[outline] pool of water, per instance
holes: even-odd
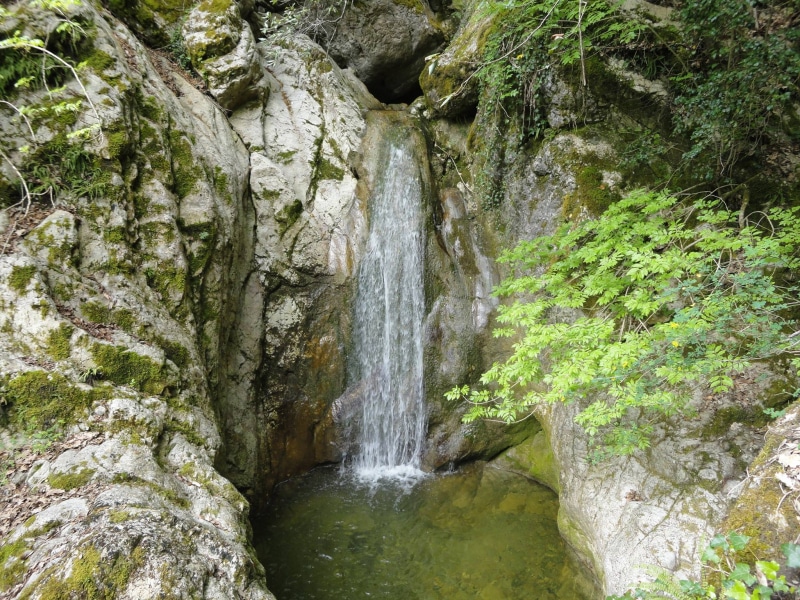
[[[587,600],[596,596],[588,580],[570,556],[556,529],[557,497],[550,490],[518,475],[492,468],[474,466],[454,474],[429,476],[412,486],[384,482],[372,485],[362,483],[334,468],[319,469],[278,486],[266,512],[254,521],[255,547],[267,573],[268,586],[279,600],[346,600],[366,598],[401,600]]]

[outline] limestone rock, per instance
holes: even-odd
[[[195,68],[206,80],[210,92],[223,107],[230,110],[258,96],[266,88],[259,84],[261,70],[254,37],[249,25],[241,18],[239,5],[232,0],[221,2],[206,0],[192,9],[183,25],[182,32],[185,46]]]
[[[455,36],[443,52],[430,58],[421,72],[419,80],[431,116],[451,118],[475,109],[478,102],[479,88],[475,74],[482,62],[485,44],[488,37],[495,28],[499,26],[497,16],[486,10],[483,2],[476,0],[468,5],[461,25]]]
[[[336,23],[335,35],[326,44],[326,49],[338,64],[351,69],[379,99],[385,102],[407,101],[417,95],[419,74],[423,69],[425,57],[434,52],[444,40],[444,36],[435,25],[435,19],[422,1],[377,0],[375,1],[350,3],[344,13],[342,20]]]
[[[150,0],[109,0],[108,7],[114,15],[128,26],[138,36],[146,43],[155,47],[164,47],[169,43],[174,30],[179,27],[180,20],[186,10],[186,4],[181,0],[168,0],[157,2]]]
[[[244,279],[253,232],[249,201],[248,153],[217,106],[138,42],[125,27],[82,2],[82,17],[93,24],[95,50],[110,58],[90,64],[81,74],[83,83],[103,121],[103,134],[88,138],[80,148],[103,165],[102,181],[90,170],[60,193],[61,211],[36,203],[27,213],[14,209],[6,216],[15,229],[0,253],[0,374],[4,425],[0,437],[15,450],[2,456],[13,464],[9,484],[0,487],[0,537],[19,551],[0,567],[12,569],[8,592],[32,598],[66,596],[78,588],[88,595],[138,598],[172,594],[185,597],[271,599],[248,539],[247,502],[213,467],[221,442],[212,400],[223,365],[227,367],[226,336]],[[37,142],[47,145],[55,137],[55,127],[41,127]],[[85,102],[77,121],[92,123],[97,116]],[[84,91],[70,79],[65,92],[81,98]],[[1,127],[19,137],[19,123],[4,121]],[[48,24],[48,17],[41,17],[31,8],[32,22]],[[38,103],[35,91],[23,101]]]

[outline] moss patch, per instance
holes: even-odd
[[[562,214],[564,218],[573,220],[581,216],[581,213],[585,210],[592,216],[599,216],[614,202],[620,199],[619,194],[609,189],[608,185],[604,183],[602,170],[595,166],[587,166],[580,170],[576,176],[576,190],[565,197],[562,207]]]
[[[95,362],[105,378],[119,385],[128,385],[146,393],[157,394],[163,393],[168,385],[167,377],[163,371],[163,367],[148,357],[115,346],[104,344],[94,344],[90,350]]]
[[[136,318],[133,312],[125,308],[115,309],[111,309],[99,303],[91,301],[88,301],[81,304],[81,312],[88,320],[99,323],[116,325],[129,333],[133,331],[136,322]]]
[[[344,170],[336,166],[324,157],[321,157],[316,164],[315,177],[319,180],[334,180],[341,181],[344,177]]]
[[[198,180],[202,178],[203,174],[202,170],[196,163],[195,158],[192,152],[192,147],[187,138],[182,132],[173,129],[169,133],[169,139],[172,161],[172,172],[174,183],[174,192],[182,199],[192,192]]]
[[[303,203],[299,200],[295,200],[294,202],[286,206],[275,214],[275,219],[280,225],[280,234],[283,235],[299,218],[302,214],[303,210]]]
[[[70,324],[62,323],[59,327],[51,331],[48,336],[47,345],[47,353],[56,361],[69,359],[71,352],[71,339],[74,328]]]
[[[27,550],[27,545],[24,539],[19,539],[14,542],[6,543],[0,546],[0,591],[5,591],[20,581],[26,570],[26,563],[20,556]]]
[[[93,469],[82,469],[78,471],[70,473],[59,473],[51,474],[47,479],[48,484],[53,488],[59,489],[67,491],[81,487],[87,484],[91,479],[95,472]]]
[[[15,291],[20,294],[24,293],[37,270],[34,265],[27,265],[25,266],[14,266],[8,279],[8,285]]]
[[[115,477],[113,481],[118,484],[140,485],[146,487],[173,504],[185,509],[190,506],[190,502],[185,498],[174,491],[160,486],[152,482],[147,481],[131,474],[118,473]]]
[[[130,576],[144,564],[145,554],[141,547],[134,548],[129,557],[121,554],[104,558],[93,545],[84,550],[79,558],[74,561],[70,574],[66,579],[57,579],[55,572],[46,573],[47,581],[37,591],[41,600],[68,600],[74,598],[86,598],[94,600],[112,600],[120,596],[127,586]]]
[[[100,388],[94,388],[86,391],[73,385],[67,378],[60,374],[37,370],[23,373],[4,382],[2,395],[4,402],[10,405],[9,416],[11,423],[27,431],[41,430],[62,423],[75,422],[82,412],[90,407],[94,401],[107,397],[107,391]]]

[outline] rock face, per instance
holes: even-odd
[[[0,263],[2,414],[10,428],[3,431],[3,463],[12,465],[3,494],[2,534],[10,549],[0,567],[3,595],[36,598],[67,597],[77,590],[96,597],[140,598],[144,597],[271,598],[249,542],[248,502],[212,467],[221,442],[213,403],[224,354],[221,347],[244,276],[240,266],[252,244],[254,214],[249,194],[247,149],[227,124],[223,112],[154,54],[148,52],[124,26],[85,4],[72,8],[68,16],[94,25],[90,67],[80,72],[82,81],[104,123],[103,132],[80,146],[85,167],[62,191],[63,211],[35,204],[29,211],[12,210],[3,232],[4,245]],[[30,8],[14,25],[32,37],[52,35],[60,20]],[[54,124],[35,123],[39,149],[58,148],[66,162],[78,147],[67,145]],[[95,116],[85,102],[76,122],[91,123]],[[63,94],[81,98],[83,92],[73,79]],[[35,106],[39,99],[35,91],[14,101]],[[2,126],[23,140],[26,133],[5,120]]]
[[[0,512],[0,596],[32,598],[67,597],[78,589],[97,597],[271,598],[249,540],[248,505],[262,503],[275,483],[320,464],[342,460],[336,408],[359,400],[345,369],[351,334],[351,299],[368,229],[369,205],[388,124],[407,128],[414,141],[426,193],[425,384],[430,406],[426,467],[432,469],[504,452],[503,465],[537,478],[560,493],[559,527],[608,593],[620,592],[639,576],[630,563],[654,563],[685,574],[696,556],[698,540],[723,522],[757,442],[745,427],[706,420],[659,432],[649,453],[600,465],[586,463],[587,440],[573,423],[575,407],[556,406],[515,427],[460,423],[464,408],[442,399],[451,386],[474,379],[509,348],[489,335],[497,300],[490,291],[505,273],[493,262],[500,248],[549,231],[560,217],[579,219],[598,214],[624,183],[639,181],[619,168],[622,132],[658,116],[640,101],[661,93],[612,65],[578,103],[568,77],[552,72],[543,95],[551,136],[519,143],[520,131],[470,117],[480,99],[473,74],[486,36],[495,24],[478,2],[469,3],[451,46],[423,65],[445,38],[428,4],[396,0],[350,3],[325,51],[304,36],[285,36],[279,44],[259,42],[245,19],[253,3],[207,0],[191,9],[149,2],[108,2],[110,13],[87,4],[65,8],[68,16],[94,28],[75,51],[83,88],[67,74],[63,99],[89,99],[65,119],[42,89],[14,92],[14,102],[40,109],[31,131],[8,110],[0,121],[0,199],[19,199],[15,165],[24,163],[21,148],[33,145],[27,176],[41,184],[46,171],[63,187],[57,208],[44,202],[0,212],[0,448],[0,464],[9,465]],[[0,32],[59,41],[60,16],[26,4],[0,26]],[[207,90],[139,40],[163,47],[180,28],[186,52]],[[387,112],[366,87],[386,100],[409,100],[416,94],[419,73],[426,98],[409,113]],[[773,481],[765,462],[743,493],[756,495]],[[66,135],[99,122],[104,127],[86,131],[79,145]],[[793,440],[791,413],[775,436]],[[734,512],[726,517],[736,528],[745,522]]]
[[[422,1],[377,0],[366,2],[353,2],[348,5],[341,19],[335,23],[335,31],[325,45],[327,50],[337,63],[353,70],[357,77],[365,83],[373,94],[385,102],[409,102],[419,94],[418,78],[424,64],[425,57],[433,53],[444,42],[444,36],[430,8]]]

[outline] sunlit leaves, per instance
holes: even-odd
[[[755,361],[795,353],[794,323],[786,319],[787,310],[796,304],[798,286],[783,276],[797,265],[796,250],[800,241],[798,210],[775,210],[755,216],[740,229],[738,217],[707,199],[686,206],[669,194],[635,191],[609,208],[599,219],[561,226],[553,235],[524,242],[499,259],[516,269],[516,274],[499,285],[495,293],[515,300],[501,309],[497,320],[504,325],[498,335],[516,337],[512,355],[483,374],[481,390],[458,389],[474,403],[467,419],[488,418],[511,421],[525,416],[534,404],[579,401],[583,409],[576,420],[591,436],[600,436],[613,452],[627,454],[646,447],[654,419],[686,412],[694,392],[724,393],[734,388],[736,375]]]

